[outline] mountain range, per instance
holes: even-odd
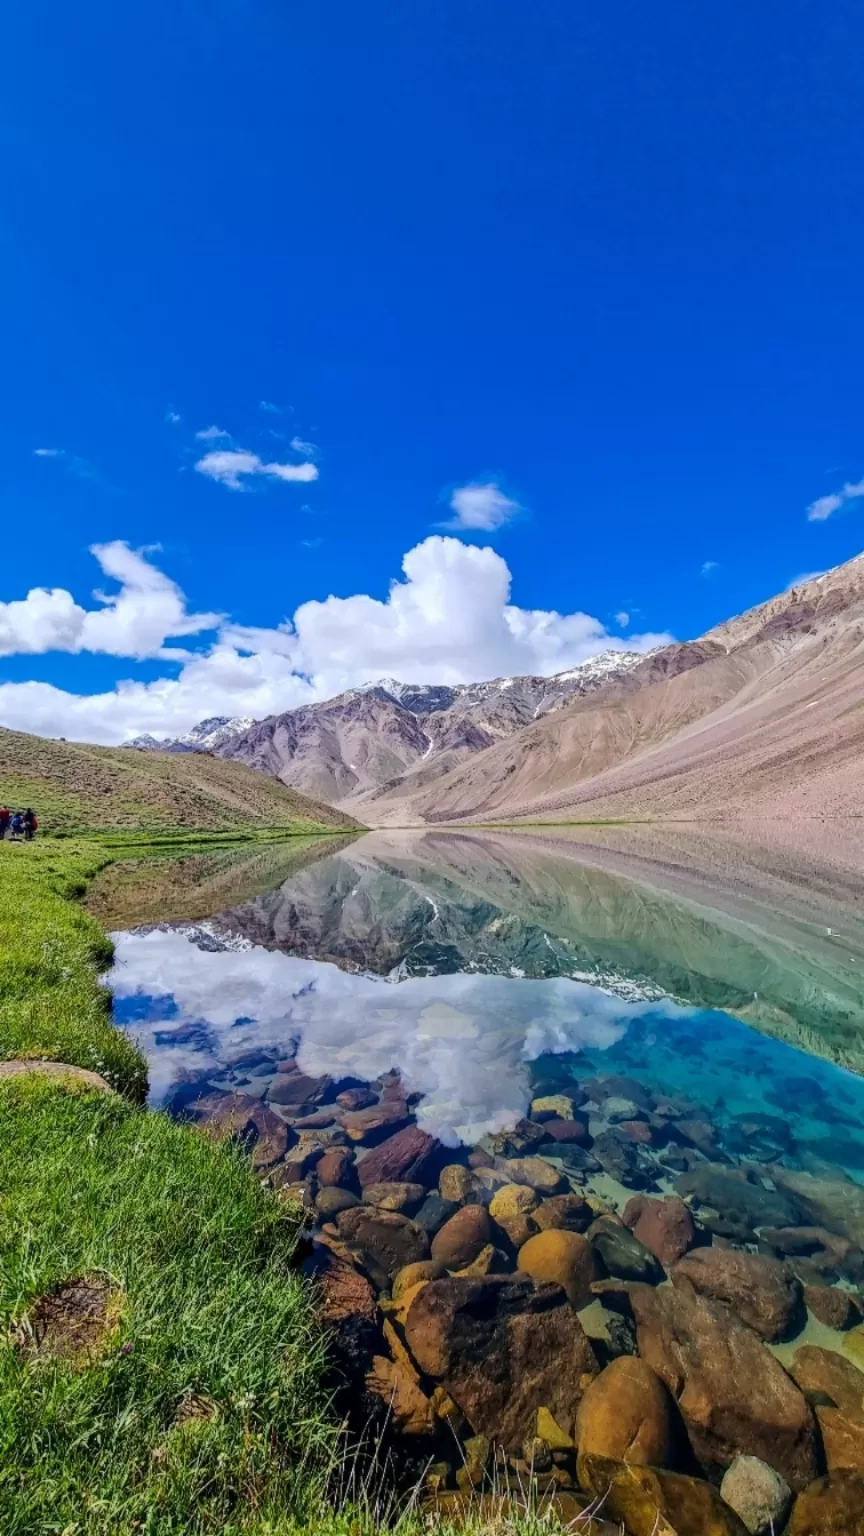
[[[610,652],[555,678],[509,678],[458,687],[423,687],[387,680],[258,722],[209,720],[173,743],[137,742],[170,751],[209,750],[274,775],[294,789],[345,809],[368,825],[505,820],[682,819],[860,814],[864,785],[864,556],[859,556],[689,640],[648,653]]]
[[[551,677],[523,676],[465,685],[415,685],[388,678],[346,692],[331,700],[294,709],[258,722],[218,717],[205,720],[184,736],[160,743],[150,736],[136,738],[129,746],[175,753],[210,751],[273,775],[291,788],[334,805],[400,784],[419,790],[464,760],[509,737],[537,719],[624,676],[645,659],[639,652],[609,651],[576,668]]]

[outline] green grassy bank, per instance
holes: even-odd
[[[298,1215],[259,1183],[241,1154],[143,1107],[147,1069],[135,1046],[112,1026],[98,971],[110,960],[110,941],[77,900],[97,872],[133,851],[129,842],[50,841],[0,846],[0,1060],[43,1057],[97,1070],[119,1091],[115,1094],[34,1073],[0,1079],[0,1529],[4,1536],[284,1536],[418,1536],[433,1529],[446,1536],[455,1528],[416,1512],[381,1511],[374,1497],[337,1508],[332,1497],[344,1449],[320,1384],[325,1353],[316,1323],[314,1291],[293,1267]],[[560,1527],[542,1515],[488,1518],[480,1509],[459,1529],[489,1536],[546,1536]],[[103,1305],[83,1343],[64,1309],[83,1287]]]

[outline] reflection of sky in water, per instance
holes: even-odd
[[[258,948],[203,949],[181,930],[116,933],[116,963],[109,980],[114,993],[117,1021],[130,1027],[150,1060],[151,1102],[163,1103],[181,1076],[217,1068],[252,1046],[286,1053],[296,1040],[299,1065],[308,1073],[373,1079],[392,1068],[399,1071],[408,1090],[424,1094],[416,1116],[421,1127],[448,1140],[472,1143],[488,1131],[512,1125],[531,1099],[528,1063],[545,1052],[575,1051],[586,1047],[605,1051],[622,1038],[634,1017],[688,1017],[672,1004],[628,1003],[597,988],[567,978],[538,980],[476,974],[454,974],[394,981],[344,972],[332,965]]]

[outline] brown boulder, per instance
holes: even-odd
[[[572,1193],[554,1196],[541,1202],[533,1212],[533,1218],[538,1229],[544,1231],[551,1228],[584,1233],[595,1219],[595,1212],[582,1196]]]
[[[510,1273],[513,1267],[504,1251],[490,1243],[484,1246],[474,1260],[468,1265],[460,1268],[454,1272],[462,1278],[473,1276],[481,1276]]]
[[[667,1389],[650,1368],[637,1356],[621,1356],[610,1363],[588,1387],[578,1410],[576,1421],[576,1439],[580,1456],[598,1455],[617,1461],[643,1465],[664,1466],[669,1459],[671,1432],[671,1402]]]
[[[674,1285],[690,1284],[701,1294],[727,1304],[739,1319],[750,1326],[765,1340],[775,1342],[799,1330],[804,1320],[801,1283],[788,1266],[764,1255],[711,1247],[695,1249],[673,1267],[671,1277]]]
[[[357,1251],[364,1265],[377,1280],[383,1276],[387,1281],[407,1265],[429,1258],[429,1242],[426,1232],[410,1219],[398,1213],[367,1206],[359,1206],[340,1213],[338,1223],[340,1237],[351,1247]]]
[[[363,1202],[380,1208],[399,1211],[404,1214],[414,1215],[425,1199],[425,1187],[421,1184],[404,1182],[382,1182],[363,1186]]]
[[[857,1248],[864,1248],[864,1187],[847,1178],[824,1179],[802,1172],[796,1172],[779,1165],[771,1165],[767,1170],[776,1184],[782,1189],[791,1193],[811,1223],[842,1235]]]
[[[690,1286],[675,1288],[631,1284],[626,1286],[636,1323],[639,1353],[676,1397],[696,1456],[709,1473],[727,1467],[740,1452],[758,1456],[782,1475],[794,1490],[805,1486],[819,1470],[814,1418],[802,1393],[755,1334],[723,1305],[696,1293]]]
[[[398,1301],[411,1289],[419,1283],[423,1283],[433,1279],[441,1279],[446,1277],[446,1268],[435,1260],[413,1262],[398,1272],[394,1278],[391,1292],[393,1301]]]
[[[324,1101],[332,1088],[332,1081],[329,1076],[314,1077],[298,1072],[288,1074],[280,1074],[268,1089],[267,1097],[271,1102],[287,1106],[315,1105]]]
[[[527,1216],[536,1211],[540,1203],[539,1197],[535,1191],[528,1186],[514,1183],[502,1186],[494,1195],[489,1206],[489,1215],[497,1222],[517,1216]]]
[[[492,1229],[488,1213],[482,1205],[466,1205],[454,1214],[440,1229],[432,1240],[431,1250],[432,1258],[443,1264],[449,1269],[457,1270],[471,1264],[491,1241]]]
[[[695,1228],[689,1209],[678,1196],[668,1196],[660,1200],[639,1194],[631,1198],[625,1207],[622,1217],[624,1223],[644,1246],[667,1268],[683,1257],[695,1241]]]
[[[407,1106],[404,1102],[398,1101],[393,1102],[383,1101],[366,1109],[344,1114],[342,1120],[343,1127],[352,1142],[373,1146],[396,1133],[409,1124],[410,1116]],[[376,1179],[381,1177],[376,1173]]]
[[[391,1135],[372,1151],[362,1157],[358,1164],[358,1176],[362,1189],[371,1184],[390,1183],[416,1183],[429,1187],[437,1175],[436,1161],[440,1152],[440,1143],[413,1123]],[[346,1116],[346,1128],[351,1136],[347,1123],[350,1117]]]
[[[864,1471],[864,1423],[847,1416],[840,1409],[826,1406],[816,1406],[814,1411],[821,1431],[826,1466],[829,1473],[842,1469],[852,1469]]]
[[[447,1164],[440,1172],[438,1186],[442,1199],[460,1205],[478,1199],[478,1189],[473,1170],[459,1164]]]
[[[385,1403],[398,1429],[406,1436],[422,1436],[431,1434],[435,1427],[435,1414],[431,1403],[422,1390],[417,1373],[406,1359],[395,1361],[380,1355],[374,1357],[371,1368],[366,1377],[366,1385],[369,1391]]]
[[[262,1170],[272,1167],[284,1157],[291,1133],[283,1120],[258,1100],[243,1094],[214,1092],[199,1099],[191,1107],[189,1112],[214,1140],[234,1140],[250,1155],[254,1168]]]
[[[828,1399],[847,1416],[864,1424],[864,1374],[847,1358],[836,1351],[806,1344],[797,1350],[789,1372],[803,1393],[814,1400]]]
[[[857,1297],[851,1293],[838,1287],[819,1285],[807,1285],[804,1291],[805,1303],[812,1314],[826,1326],[842,1331],[859,1324],[862,1319],[861,1305]]]
[[[591,1283],[597,1277],[593,1248],[587,1238],[574,1232],[552,1228],[533,1236],[519,1249],[517,1261],[519,1271],[539,1282],[549,1282],[559,1285],[564,1291],[572,1306],[577,1309],[591,1302]]]
[[[542,1195],[553,1195],[568,1191],[569,1187],[565,1178],[553,1164],[540,1157],[529,1156],[501,1161],[500,1168],[510,1182],[526,1185]]]
[[[538,1409],[545,1406],[562,1426],[572,1424],[583,1390],[585,1376],[596,1373],[596,1359],[579,1321],[556,1285],[536,1285],[525,1277],[489,1277],[477,1280],[453,1279],[428,1282],[412,1302],[405,1322],[406,1341],[420,1370],[443,1384],[476,1433],[483,1433],[502,1445],[509,1454],[519,1455],[524,1441],[535,1433]]]
[[[321,1186],[355,1190],[357,1186],[355,1162],[353,1150],[346,1148],[331,1148],[324,1153],[316,1165],[316,1175]]]
[[[559,1143],[571,1143],[587,1147],[592,1144],[587,1121],[577,1118],[561,1118],[555,1117],[544,1122],[543,1127],[548,1137]]]
[[[625,1527],[629,1536],[747,1536],[746,1527],[710,1484],[697,1478],[653,1468],[621,1464],[604,1457],[580,1457],[579,1474],[581,1486],[602,1504],[603,1514],[620,1523],[619,1530]]]
[[[546,1139],[545,1127],[526,1119],[520,1119],[511,1130],[494,1133],[487,1138],[488,1149],[494,1157],[507,1158],[517,1158],[531,1152]]]
[[[839,1471],[819,1479],[798,1496],[784,1536],[864,1536],[864,1474],[850,1471]]]

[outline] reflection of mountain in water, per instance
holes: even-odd
[[[854,952],[848,934],[841,944],[824,931],[749,899],[745,918],[733,890],[712,885],[710,896],[685,896],[664,884],[660,865],[634,879],[602,865],[602,850],[591,850],[592,863],[584,862],[585,849],[518,836],[437,832],[422,834],[374,833],[290,877],[282,885],[221,915],[219,924],[261,946],[336,963],[346,969],[417,975],[464,971],[544,977],[577,975],[629,996],[665,994],[688,1005],[726,1010],[766,1032],[864,1072],[860,1024],[864,1016],[864,947]]]

